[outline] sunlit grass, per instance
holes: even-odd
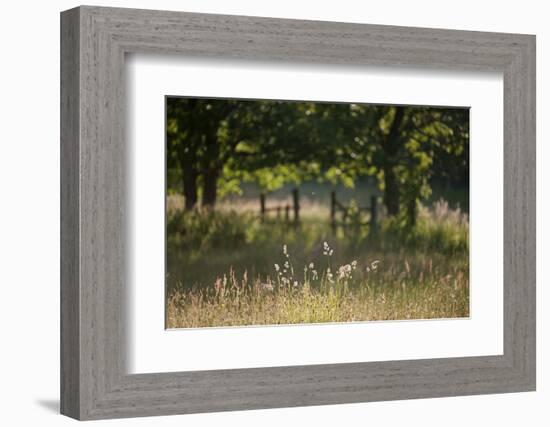
[[[389,320],[449,318],[467,317],[469,313],[468,283],[467,276],[459,273],[454,277],[445,276],[437,279],[427,274],[424,279],[402,277],[399,281],[394,279],[384,281],[380,276],[372,283],[366,281],[357,283],[354,287],[337,289],[333,286],[323,290],[308,283],[296,285],[277,286],[271,282],[263,283],[258,280],[252,282],[243,277],[239,281],[235,276],[217,281],[215,285],[209,288],[173,292],[169,298],[167,306],[167,328],[175,328],[312,323]]]
[[[324,266],[311,262],[298,269],[294,264],[285,244],[281,260],[273,263],[272,275],[250,279],[247,271],[239,278],[233,269],[215,280],[212,286],[176,290],[170,293],[167,305],[167,328],[176,328],[333,322],[446,318],[467,317],[469,313],[469,284],[467,270],[467,261],[434,266],[433,259],[404,259],[402,265],[396,265],[395,261],[387,261],[376,259],[362,263],[352,259],[348,264],[339,265],[332,263],[333,249],[325,241],[323,248]]]
[[[298,227],[273,218],[261,222],[257,214],[243,208],[233,209],[227,206],[215,211],[184,212],[177,208],[169,211],[168,236],[167,328],[363,321],[371,320],[453,318],[469,316],[469,268],[468,219],[460,210],[452,210],[445,202],[438,202],[431,209],[421,208],[416,228],[410,230],[404,229],[397,220],[382,220],[378,233],[372,234],[367,227],[350,227],[338,229],[336,233],[330,228],[324,212],[317,216],[316,205],[309,205]]]

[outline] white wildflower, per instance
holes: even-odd
[[[347,264],[340,267],[339,268],[337,274],[338,272],[338,279],[349,279],[351,276],[352,266],[349,264]]]
[[[331,268],[327,269],[327,276],[326,274],[327,280],[331,283],[333,283],[333,275],[330,269]]]
[[[366,271],[368,272],[375,271],[377,269],[377,265],[378,265],[380,261],[379,260],[375,260],[370,264],[370,268],[369,266],[366,267]]]
[[[272,284],[270,283],[262,283],[261,286],[263,290],[269,291],[273,291],[273,289],[274,289]]]
[[[314,269],[314,263],[312,262],[310,262],[309,267],[310,269]]]
[[[277,272],[279,272],[280,268],[280,266],[276,263],[275,262],[274,267]]]

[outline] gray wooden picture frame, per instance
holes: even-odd
[[[61,13],[61,413],[81,420],[373,401],[527,391],[535,390],[535,36],[522,35],[234,16],[82,6]],[[353,65],[411,66],[453,70],[490,70],[504,73],[504,318],[503,355],[436,359],[144,374],[126,374],[125,286],[127,278],[125,204],[124,63],[126,53],[176,54],[197,57],[234,58]]]

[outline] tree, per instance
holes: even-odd
[[[185,201],[185,209],[189,210],[194,208],[198,201],[198,196],[197,181],[199,173],[197,166],[197,153],[200,143],[196,130],[196,126],[195,107],[198,100],[191,99],[187,99],[183,102],[179,101],[179,98],[168,98],[166,107],[167,111],[167,165],[169,173],[168,179],[176,181],[182,180],[182,189]]]
[[[182,183],[186,209],[191,209],[197,204],[200,192],[203,206],[213,208],[220,192],[237,191],[242,181],[255,181],[265,190],[273,190],[289,182],[299,183],[309,179],[322,179],[353,186],[358,179],[364,176],[377,176],[387,213],[393,216],[402,215],[408,225],[415,225],[418,201],[430,195],[432,177],[444,180],[468,180],[468,110],[452,108],[297,102],[170,98],[167,102],[167,129],[169,180]]]
[[[272,187],[274,182],[268,182],[269,175],[276,169],[278,170],[277,182],[281,184],[288,180],[299,180],[305,175],[299,171],[307,171],[314,156],[308,131],[305,111],[300,104],[274,101],[222,100],[177,98],[169,98],[167,102],[167,136],[169,167],[178,169],[179,173],[172,173],[173,181],[182,180],[186,209],[192,209],[198,202],[199,187],[202,194],[202,206],[214,208],[219,190],[224,188],[224,181],[236,179],[240,181],[253,178],[268,187]]]
[[[416,220],[418,201],[429,196],[431,192],[431,179],[436,171],[438,179],[448,180],[455,179],[467,182],[468,170],[469,110],[461,108],[419,107],[413,106],[379,106],[364,104],[325,104],[319,120],[327,122],[323,125],[317,122],[316,127],[323,130],[329,140],[323,141],[323,148],[329,148],[331,166],[325,165],[329,177],[336,176],[343,182],[354,182],[358,177],[366,175],[377,176],[383,195],[383,200],[388,214],[392,216],[402,215],[408,225],[413,226]]]
[[[229,120],[231,114],[238,110],[240,101],[230,101],[220,102],[216,100],[187,98],[167,98],[167,145],[168,167],[179,170],[174,179],[181,178],[186,210],[192,209],[197,205],[200,183],[202,192],[202,205],[206,207],[213,207],[216,202],[217,196],[218,181],[222,167],[227,158],[231,156],[237,143],[236,138],[219,138],[219,132],[223,122]]]

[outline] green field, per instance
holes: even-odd
[[[184,211],[181,207],[181,196],[173,195],[168,199],[167,286],[167,328],[357,321],[397,319],[417,319],[463,317],[469,316],[469,258],[467,214],[440,201],[420,209],[415,230],[406,230],[393,218],[382,219],[375,234],[368,226],[351,223],[334,231],[329,224],[329,207],[322,200],[307,199],[302,202],[300,225],[285,221],[272,215],[260,221],[256,199],[252,197],[221,201],[216,211],[204,210]]]

